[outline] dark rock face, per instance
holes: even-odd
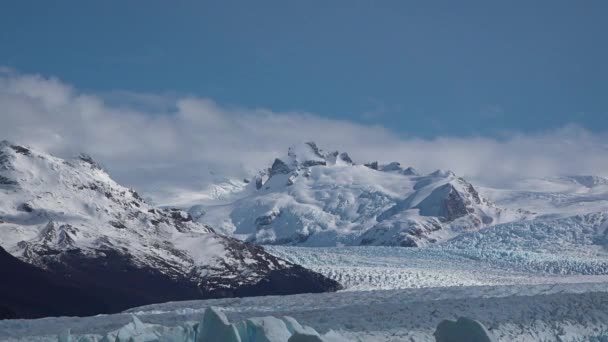
[[[127,228],[125,224],[123,222],[117,221],[110,221],[109,224],[114,227],[118,229],[125,229]]]
[[[361,245],[380,245],[389,246],[412,247],[419,247],[421,242],[428,242],[432,243],[436,242],[434,239],[425,237],[426,235],[443,228],[437,220],[430,220],[426,222],[417,222],[413,221],[403,222],[398,222],[388,226],[380,224],[373,227],[363,234],[359,243]]]
[[[181,223],[185,222],[189,222],[193,221],[193,219],[191,215],[185,211],[178,209],[172,209],[168,212],[173,220]]]
[[[92,169],[97,169],[102,170],[102,169],[101,165],[96,162],[90,155],[83,153],[81,153],[78,157],[78,159],[87,163],[91,166]]]
[[[0,247],[0,268],[5,276],[0,283],[0,319],[23,318],[34,318],[64,315],[74,316],[91,315],[104,312],[115,312],[127,307],[119,303],[123,302],[129,303],[129,298],[127,294],[115,293],[107,289],[95,286],[88,287],[74,279],[69,279],[65,276],[37,268],[14,257]]]
[[[353,162],[349,155],[345,152],[341,152],[343,153],[340,153],[339,158],[343,161],[350,164],[353,164]]]
[[[269,173],[270,173],[270,177],[271,176],[278,174],[287,174],[291,171],[289,167],[281,160],[277,158],[274,161]]]
[[[278,269],[258,270],[267,274],[258,281],[241,287],[236,284],[240,279],[216,277],[199,282],[188,274],[165,274],[155,268],[138,266],[127,252],[122,253],[112,249],[101,249],[96,256],[87,255],[78,249],[58,254],[49,253],[40,257],[48,269],[44,270],[15,258],[0,248],[0,267],[7,276],[0,284],[0,318],[35,318],[49,316],[71,315],[81,316],[119,312],[132,307],[170,301],[250,296],[277,295],[334,291],[342,289],[340,284],[330,279],[296,265],[280,268],[280,260],[265,253],[262,247],[246,244],[245,248],[253,251],[254,258],[271,258],[271,264]],[[235,244],[242,247],[242,243],[235,240]]]
[[[480,204],[482,203],[481,198],[479,195],[479,194],[475,189],[472,184],[468,183],[465,179],[461,178],[459,178],[459,181],[465,185],[466,189],[466,190],[472,197],[475,202],[475,203]]]
[[[436,216],[442,218],[447,221],[452,221],[460,217],[462,217],[470,213],[468,207],[470,202],[459,193],[452,185],[448,183],[434,190],[429,196],[419,203],[417,207],[422,215],[429,216]]]
[[[324,157],[322,153],[321,152],[320,148],[317,146],[315,142],[306,142],[306,146],[307,144],[311,149],[317,156],[322,158]]]
[[[6,177],[0,175],[0,185],[18,185],[18,183],[17,182]]]
[[[364,164],[364,166],[365,166],[374,170],[378,170],[379,166],[378,167],[378,162],[376,161],[373,162]]]
[[[18,210],[25,212],[30,213],[34,211],[33,207],[28,203],[22,203],[18,208]]]
[[[326,161],[320,161],[308,160],[303,162],[302,161],[301,166],[304,167],[320,166],[324,166],[327,165]]]
[[[27,148],[17,145],[11,145],[11,148],[16,151],[15,152],[25,155],[30,155],[31,153],[31,151]]]
[[[259,281],[258,283],[238,288],[226,296],[220,296],[214,292],[210,298],[231,297],[264,296],[269,295],[287,295],[301,293],[312,293],[333,292],[343,289],[342,285],[335,281],[297,265],[291,268],[283,270],[274,270],[270,272],[268,276]]]
[[[256,181],[256,189],[258,190],[262,188],[263,186],[263,179],[261,177],[257,177],[255,181]]]
[[[265,266],[257,271],[267,274],[257,282],[238,287],[231,286],[230,282],[235,281],[228,278],[214,278],[200,284],[201,292],[205,298],[245,297],[252,296],[279,295],[285,295],[301,293],[316,293],[337,291],[343,289],[342,285],[335,281],[324,276],[294,264],[289,264],[288,268],[280,265],[285,262],[273,256],[267,254],[261,246],[250,243],[243,243],[230,238],[227,242],[234,244],[233,248],[229,248],[232,252],[231,256],[238,259],[246,256],[240,253],[238,247],[246,249],[250,258],[260,261],[266,261],[257,264]]]
[[[444,217],[448,221],[452,221],[458,218],[469,214],[471,209],[468,208],[469,202],[464,198],[452,187],[450,192],[444,202],[444,206],[440,212],[440,217]]]

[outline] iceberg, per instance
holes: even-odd
[[[495,342],[490,333],[483,324],[478,321],[464,317],[460,317],[457,321],[447,320],[440,322],[434,334],[436,342]]]
[[[72,336],[69,328],[58,336],[58,342],[347,342],[340,335],[332,331],[322,335],[310,327],[304,326],[291,317],[278,318],[271,316],[250,318],[246,320],[234,323],[230,323],[226,315],[217,308],[212,307],[205,310],[201,322],[185,322],[181,325],[173,327],[145,323],[133,314],[131,322],[117,330],[109,332],[103,336],[93,335]]]

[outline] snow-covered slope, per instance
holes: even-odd
[[[564,217],[608,210],[608,179],[598,176],[570,176],[539,178],[531,178],[514,181],[498,188],[483,187],[479,189],[480,193],[503,207],[510,208],[524,208],[535,213],[541,218],[547,218]]]
[[[194,222],[188,213],[175,209],[160,210],[149,205],[133,190],[117,184],[93,159],[84,155],[72,160],[65,160],[25,147],[2,141],[0,145],[0,246],[24,261],[47,270],[66,275],[73,279],[122,292],[134,292],[134,303],[123,303],[123,307],[136,303],[208,297],[336,290],[340,285],[321,276],[267,254],[262,248],[214,233],[213,228]]]
[[[165,207],[170,207],[187,208],[194,203],[212,203],[217,204],[230,202],[236,199],[235,197],[247,187],[249,179],[221,178],[210,183],[204,186],[203,190],[191,189],[176,189],[162,195],[157,201],[158,206]]]
[[[412,167],[404,168],[395,162],[384,165],[374,162],[362,165],[355,165],[347,153],[325,152],[310,142],[291,147],[286,156],[276,159],[270,168],[262,172],[251,181],[238,194],[232,194],[234,201],[226,203],[204,203],[192,207],[189,212],[199,221],[216,227],[226,234],[263,244],[288,244],[314,246],[351,245],[383,245],[420,246],[447,239],[464,231],[477,230],[489,225],[529,217],[530,213],[520,210],[501,209],[480,195],[470,183],[451,172],[439,170],[427,175],[419,175]]]

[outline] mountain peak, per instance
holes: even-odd
[[[14,153],[18,153],[24,155],[30,155],[32,150],[28,147],[23,146],[15,144],[7,140],[3,140],[1,141],[0,142],[0,149],[4,150],[5,151],[11,151]]]
[[[382,164],[376,161],[362,165],[353,165],[349,155],[343,152],[325,152],[314,143],[307,142],[289,148],[288,156],[275,159],[271,167],[256,177],[255,187],[260,191],[251,189],[234,196],[234,201],[220,207],[212,206],[201,207],[203,215],[197,215],[198,221],[220,228],[224,233],[259,243],[322,246],[341,244],[361,244],[419,246],[441,240],[464,229],[479,229],[501,219],[502,210],[483,198],[472,185],[450,171],[441,170],[422,176],[412,167],[405,168],[398,162]]]
[[[86,163],[90,165],[92,169],[103,170],[103,167],[97,162],[88,154],[84,153],[80,153],[77,158],[77,159]]]
[[[455,173],[450,170],[449,170],[438,169],[433,172],[429,174],[429,176],[436,177],[440,177],[444,178],[451,177],[455,177]]]
[[[136,305],[146,304],[155,301],[194,299],[205,297],[237,296],[274,294],[280,286],[283,293],[309,292],[339,289],[339,285],[307,270],[298,268],[267,253],[260,247],[245,244],[237,240],[217,234],[208,226],[195,222],[190,214],[178,209],[157,209],[147,203],[133,190],[116,183],[90,156],[83,154],[69,161],[8,142],[2,142],[0,161],[7,159],[10,163],[0,163],[0,246],[16,257],[38,267],[62,274],[80,284],[92,284],[116,293],[137,287]],[[115,307],[122,308],[115,298],[109,298]],[[304,286],[290,279],[306,280]],[[168,291],[156,292],[160,287]],[[120,273],[120,282],[115,281]]]
[[[318,165],[326,165],[327,161],[326,159],[327,155],[313,142],[305,142],[305,143],[293,145],[288,150],[288,156],[292,167],[299,167],[297,166],[308,167]]]

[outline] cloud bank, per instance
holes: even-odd
[[[402,137],[381,126],[370,126],[347,121],[331,120],[310,113],[296,112],[275,112],[264,109],[252,109],[219,105],[212,100],[198,97],[120,92],[109,94],[85,93],[55,78],[21,73],[0,67],[0,138],[42,149],[62,157],[70,157],[85,151],[102,163],[119,182],[134,187],[162,203],[164,197],[183,190],[195,191],[222,177],[244,177],[269,165],[274,157],[285,154],[288,147],[295,143],[312,140],[327,150],[347,151],[355,161],[397,161],[425,172],[440,168],[449,169],[473,180],[488,183],[506,182],[517,178],[577,174],[608,175],[608,134],[590,132],[574,125],[537,134],[516,134],[494,139],[485,137],[440,137],[430,140]]]

